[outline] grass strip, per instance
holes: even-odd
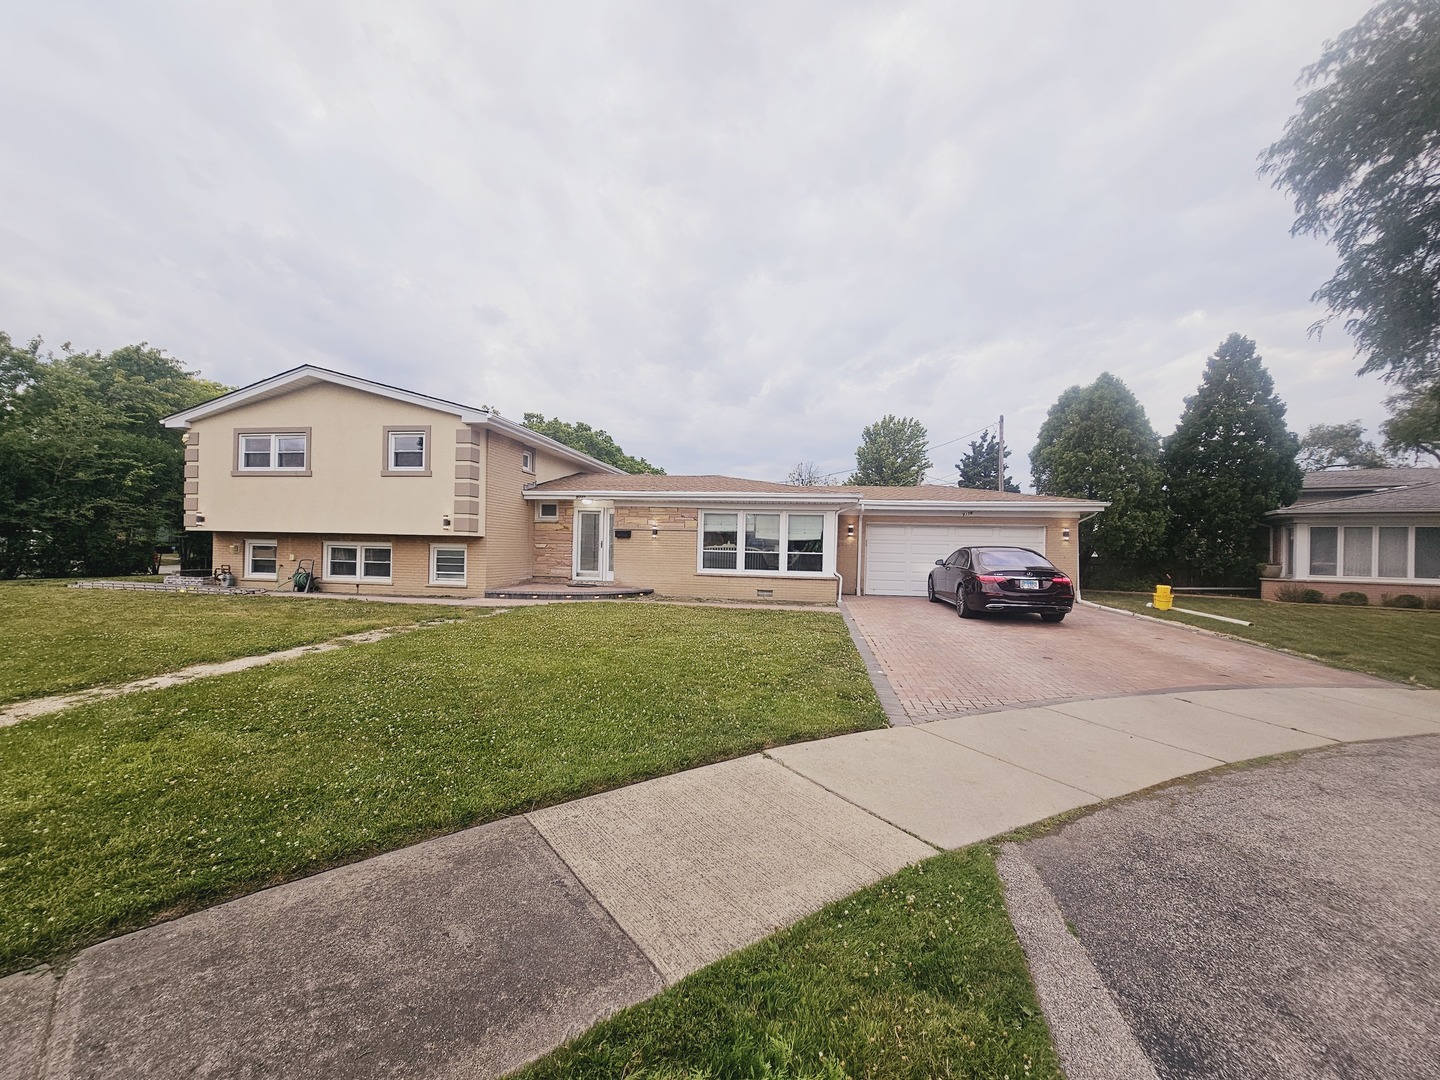
[[[1331,605],[1300,605],[1239,598],[1226,598],[1176,594],[1174,602],[1182,607],[1252,621],[1251,627],[1219,622],[1174,611],[1163,613],[1144,607],[1152,598],[1147,594],[1089,591],[1086,600],[1238,637],[1316,658],[1332,666],[1367,673],[1415,685],[1440,688],[1440,615],[1427,611]]]
[[[835,614],[593,603],[521,609],[175,687],[84,705],[0,731],[0,971],[13,970],[155,920],[435,834],[774,745],[884,725],[884,716],[840,617]]]
[[[0,649],[0,704],[137,680],[200,663],[221,661],[315,643],[351,633],[442,618],[468,617],[474,609],[336,600],[289,599],[67,588],[63,582],[0,583],[0,624],[4,647]]]
[[[943,854],[884,880],[751,947],[699,971],[653,999],[621,1012],[516,1075],[519,1080],[627,1078],[640,1080],[907,1078],[1062,1077],[1016,935],[1009,921],[991,852],[984,846]]]

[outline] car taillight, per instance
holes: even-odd
[[[1002,583],[1007,580],[1006,577],[997,575],[978,575],[977,578],[980,582],[995,583]]]
[[[1071,584],[1070,579],[1065,576],[1057,575],[1051,580],[1055,584],[1063,584],[1067,585]]]

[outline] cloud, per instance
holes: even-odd
[[[1210,352],[1232,329],[1257,339],[1296,428],[1360,416],[1374,427],[1385,387],[1359,379],[1342,333],[1309,339],[1310,296],[1334,265],[1323,245],[1290,238],[1287,202],[1255,177],[1256,153],[1276,137],[1293,107],[1297,71],[1365,10],[1364,0],[1221,2],[1205,6],[909,3],[455,5],[329,4],[224,9],[182,3],[115,6],[95,2],[36,6],[11,16],[0,131],[16,152],[1,170],[0,328],[101,349],[144,338],[233,384],[309,361],[452,398],[587,421],[671,472],[721,471],[778,480],[799,459],[846,470],[863,426],[888,412],[919,417],[938,444],[1005,416],[1017,474],[1047,408],[1064,388],[1110,370],[1131,384],[1161,431],[1172,427]]]

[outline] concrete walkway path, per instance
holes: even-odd
[[[263,892],[86,949],[62,973],[43,970],[0,980],[0,1077],[58,1079],[129,1076],[494,1077],[540,1055],[602,1017],[908,863],[1088,804],[1236,760],[1344,742],[1440,733],[1440,691],[1328,688],[1201,691],[1085,701],[956,718],[780,748],[468,830]]]

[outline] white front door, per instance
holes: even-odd
[[[575,580],[608,581],[613,579],[612,521],[613,510],[576,510],[573,564],[573,576]]]

